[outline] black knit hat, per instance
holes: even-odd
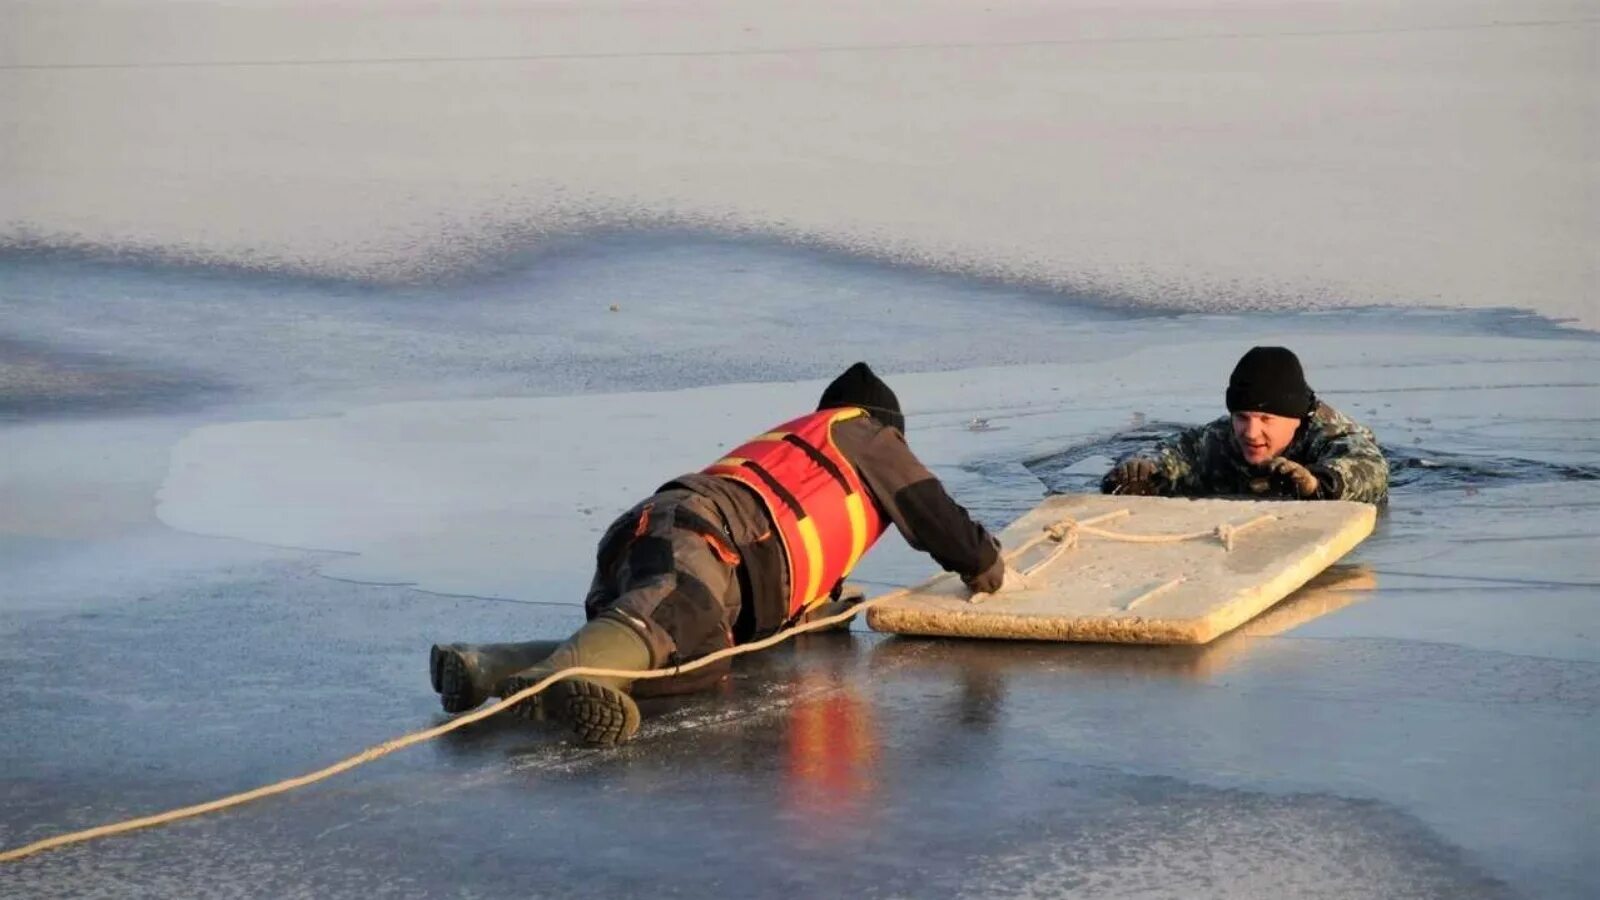
[[[903,433],[905,429],[905,422],[897,396],[869,367],[865,362],[857,362],[832,381],[824,391],[818,405],[818,410],[852,406],[865,408],[871,415],[885,425],[896,428]]]
[[[1230,413],[1245,412],[1261,412],[1299,419],[1310,414],[1316,403],[1315,395],[1306,382],[1301,363],[1293,352],[1286,348],[1257,346],[1245,353],[1232,372],[1226,394],[1226,406]]]

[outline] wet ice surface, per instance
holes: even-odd
[[[1377,533],[1330,576],[1237,633],[1203,649],[906,641],[865,633],[812,639],[746,661],[715,695],[651,703],[641,739],[617,753],[582,750],[552,731],[509,722],[469,730],[296,794],[185,824],[45,855],[0,874],[0,894],[24,896],[377,894],[706,895],[1238,897],[1587,896],[1600,888],[1595,859],[1600,638],[1594,558],[1600,525],[1596,342],[1515,314],[1380,310],[1334,315],[1127,317],[1108,304],[878,267],[772,245],[648,235],[595,240],[470,283],[387,291],[242,274],[23,256],[0,262],[0,451],[0,748],[0,846],[196,801],[308,770],[439,718],[423,667],[429,642],[561,636],[574,625],[594,531],[639,494],[815,395],[821,379],[859,357],[890,374],[910,414],[910,442],[985,522],[1001,526],[1051,489],[1082,489],[1121,448],[1115,435],[1215,416],[1228,367],[1250,343],[1287,342],[1301,352],[1320,395],[1375,428],[1402,469]],[[890,539],[860,572],[876,588],[923,578],[929,563]]]

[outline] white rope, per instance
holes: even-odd
[[[16,861],[48,850],[191,818],[283,793],[316,783],[397,751],[422,743],[498,714],[542,692],[560,680],[576,676],[625,678],[639,680],[669,677],[696,670],[719,660],[771,647],[795,635],[844,623],[875,605],[908,594],[910,589],[901,589],[860,602],[839,613],[786,628],[762,640],[727,648],[678,666],[642,671],[622,670],[579,666],[562,670],[487,707],[457,717],[439,725],[387,741],[321,769],[211,801],[51,837],[0,853],[0,863]],[[1064,519],[1044,528],[1042,533],[1004,556],[1008,564],[1047,539],[1059,543],[1044,560],[1028,569],[1024,576],[1045,567],[1063,552],[1078,545],[1081,534],[1131,543],[1171,543],[1216,536],[1230,552],[1236,534],[1276,517],[1266,514],[1236,526],[1221,524],[1214,529],[1183,534],[1141,535],[1110,531],[1096,527],[1100,523],[1127,516],[1131,512],[1125,509],[1082,520]]]
[[[721,659],[765,649],[798,634],[827,628],[847,621],[876,604],[908,593],[905,588],[862,601],[839,613],[786,628],[762,640],[727,648],[684,664],[668,668],[639,671],[577,666],[556,672],[533,685],[504,698],[495,704],[457,717],[439,725],[387,741],[321,769],[211,801],[59,835],[0,852],[0,863],[16,861],[48,850],[191,818],[283,793],[316,783],[397,751],[427,741],[498,714],[543,691],[560,680],[577,676],[626,678],[636,680],[663,678],[693,671]]]
[[[1066,548],[1078,546],[1081,535],[1089,535],[1119,542],[1157,544],[1182,542],[1212,537],[1216,537],[1228,552],[1232,551],[1235,537],[1244,531],[1278,518],[1270,514],[1264,514],[1239,524],[1222,523],[1211,529],[1182,533],[1152,534],[1136,534],[1112,531],[1095,527],[1095,523],[1104,520],[1104,516],[1081,521],[1065,518],[1042,529],[1048,537],[1059,542]]]

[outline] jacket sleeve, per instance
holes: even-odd
[[[1364,426],[1347,420],[1326,426],[1310,441],[1308,467],[1317,477],[1320,485],[1318,496],[1324,499],[1339,499],[1372,503],[1382,502],[1387,496],[1389,466],[1372,432]]]
[[[884,514],[913,548],[928,553],[940,566],[961,576],[974,591],[996,591],[1005,572],[997,541],[948,494],[940,481],[914,455],[900,432],[868,419],[846,421],[836,426],[835,437],[841,451],[852,462]]]

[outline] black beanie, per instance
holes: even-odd
[[[824,391],[819,402],[818,410],[853,406],[864,408],[883,424],[897,429],[904,433],[905,422],[897,396],[869,367],[865,362],[857,362],[832,381]]]
[[[1315,396],[1306,382],[1302,367],[1296,355],[1286,348],[1257,346],[1245,353],[1232,372],[1226,394],[1226,405],[1229,412],[1261,412],[1298,419],[1309,415],[1315,404]]]

